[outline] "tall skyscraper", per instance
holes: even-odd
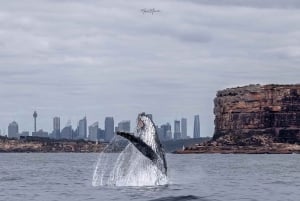
[[[37,131],[36,126],[37,112],[35,110],[33,114],[34,122],[34,132],[36,132]]]
[[[19,133],[18,126],[17,122],[13,121],[13,122],[9,124],[8,129],[8,137],[11,138],[19,138]]]
[[[106,117],[105,120],[105,141],[111,141],[111,140],[114,136],[114,121],[113,117]]]
[[[78,136],[79,134],[78,138],[81,139],[86,139],[87,137],[87,121],[85,116],[83,119],[79,120],[78,127]]]
[[[161,141],[165,141],[164,130],[161,126],[160,128],[158,127],[156,128],[158,136],[160,140]]]
[[[117,131],[131,132],[130,131],[130,121],[128,120],[124,121],[122,121],[118,123],[118,127]]]
[[[200,138],[200,120],[199,115],[195,115],[194,118],[194,130],[193,137],[196,138]]]
[[[181,137],[184,139],[188,138],[187,137],[187,119],[186,118],[182,118],[181,121]]]
[[[160,132],[160,140],[162,141],[171,140],[172,138],[171,126],[170,123],[166,123],[166,124],[161,125],[159,132]]]
[[[167,130],[166,135],[166,139],[168,140],[172,140],[172,131],[171,130]]]
[[[54,117],[53,120],[53,130],[60,130],[60,118],[58,117]]]
[[[70,125],[68,125],[62,129],[61,134],[61,139],[73,139],[73,133],[72,126]]]
[[[93,124],[89,126],[89,135],[88,139],[92,141],[97,141],[98,137],[97,135],[98,133],[99,126],[98,122],[97,122],[93,123]]]
[[[73,139],[78,139],[79,133],[78,132],[78,128],[79,130],[78,125],[73,132]]]
[[[60,118],[58,117],[54,117],[53,120],[53,130],[52,137],[56,139],[59,139],[60,137]]]
[[[98,140],[103,141],[105,140],[105,130],[104,130],[100,128],[98,128],[97,137]]]
[[[180,121],[179,120],[175,120],[174,123],[174,138],[175,140],[180,139],[181,139],[180,125]]]

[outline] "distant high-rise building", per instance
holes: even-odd
[[[168,140],[172,140],[172,131],[171,130],[167,130],[166,135],[166,139]]]
[[[174,133],[180,133],[180,121],[179,120],[175,120],[174,123]]]
[[[78,131],[78,125],[75,130],[73,132],[73,139],[78,139],[79,134]]]
[[[19,133],[18,135],[19,129],[18,131],[18,126],[17,122],[13,121],[13,122],[9,124],[8,129],[8,137],[11,138],[19,138]]]
[[[32,132],[32,136],[37,137],[41,137],[45,138],[49,137],[48,132],[46,132],[41,129],[40,130],[36,132]]]
[[[85,116],[83,119],[79,120],[78,127],[78,138],[81,139],[86,139],[87,137],[87,121]]]
[[[61,134],[61,139],[73,139],[73,133],[72,126],[70,125],[68,125],[62,129]]]
[[[114,136],[114,121],[113,117],[106,117],[105,120],[105,141],[111,141],[111,140]]]
[[[97,137],[98,140],[103,141],[105,140],[105,130],[104,130],[100,128],[98,128]]]
[[[98,122],[97,122],[93,123],[93,124],[89,126],[89,135],[88,139],[92,141],[97,141],[98,139],[98,135],[97,137],[98,133],[99,126]]]
[[[174,123],[174,138],[175,140],[180,139],[181,139],[180,126],[180,121],[179,120],[175,120]]]
[[[160,127],[156,127],[157,133],[160,140],[161,141],[165,141],[164,131],[162,127],[158,128]]]
[[[56,139],[59,139],[60,137],[60,118],[58,117],[54,117],[53,120],[53,128],[52,137]]]
[[[181,137],[184,139],[188,138],[187,137],[187,119],[186,118],[182,118],[181,121]]]
[[[130,121],[128,120],[124,121],[122,121],[118,123],[118,126],[117,131],[130,132]]]
[[[193,137],[196,138],[200,138],[200,120],[199,115],[195,115],[194,118],[194,130]]]
[[[53,130],[60,130],[60,118],[58,117],[54,117],[53,120]]]
[[[161,141],[171,140],[172,138],[171,125],[168,123],[161,125],[160,129],[158,129],[158,131],[159,137]]]
[[[34,122],[34,132],[37,132],[36,125],[37,113],[35,110],[33,114]]]

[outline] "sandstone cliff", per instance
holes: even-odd
[[[221,140],[225,142],[242,145],[262,145],[271,142],[294,143],[300,143],[300,84],[298,85],[252,85],[222,90],[217,92],[217,95],[214,101],[215,127],[214,140]]]
[[[215,132],[212,140],[207,142],[188,147],[183,150],[179,150],[175,153],[276,153],[300,153],[300,84],[296,85],[252,85],[241,87],[227,89],[217,92],[217,96],[214,100],[215,128]]]

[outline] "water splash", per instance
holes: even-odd
[[[104,150],[100,155],[94,171],[92,185],[95,186],[142,186],[165,185],[168,183],[168,179],[166,175],[162,173],[154,163],[143,155],[130,143],[129,143],[122,152],[118,154],[114,153],[108,153]],[[107,147],[116,145],[114,145],[117,140],[115,140]]]
[[[107,153],[113,150],[119,149],[120,142],[125,140],[122,137],[116,136],[104,151],[100,155],[97,163],[95,168],[92,185],[94,186],[143,186],[166,185],[168,183],[168,179],[165,173],[167,172],[162,172],[162,165],[164,161],[158,161],[155,163],[148,158],[144,156],[141,152],[137,150],[135,146],[130,143],[119,153]],[[137,128],[136,133],[144,142],[151,145],[155,152],[159,149],[155,146],[155,134],[155,128],[151,120],[146,119],[145,123],[151,125],[144,130]]]

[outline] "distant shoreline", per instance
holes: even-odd
[[[0,153],[41,153],[45,152],[46,153],[66,153],[70,152],[75,153],[98,153],[102,151],[107,145],[107,143],[103,142],[98,143],[96,142],[80,140],[57,140],[46,138],[37,138],[20,140],[16,139],[11,139],[4,137],[0,137]]]
[[[107,147],[108,143],[106,142],[99,142],[80,140],[58,140],[46,138],[40,138],[32,140],[25,140],[11,139],[4,137],[0,137],[0,153],[100,153]],[[296,144],[280,143],[274,143],[262,146],[249,145],[245,146],[231,145],[216,144],[212,142],[204,142],[206,143],[197,144],[193,146],[171,152],[171,153],[176,154],[300,154],[300,145]],[[110,152],[118,152],[121,150],[110,150]]]
[[[226,145],[215,146],[211,145],[200,145],[192,147],[187,148],[183,150],[178,150],[172,153],[179,154],[300,154],[300,145],[295,144],[281,143],[273,143],[273,144],[266,146],[238,146],[234,145],[230,146]]]
[[[45,138],[39,137],[34,137],[30,136],[26,138],[18,139],[14,139],[0,136],[0,153],[9,152],[21,153],[22,152],[36,152],[63,153],[67,152],[84,153],[98,153],[102,151],[106,148],[109,143],[107,142],[103,142],[87,141],[82,139],[78,140],[56,139]],[[186,139],[163,141],[161,142],[166,152],[170,153],[183,147],[207,141],[211,138],[205,136],[204,138]],[[113,152],[113,153],[122,151],[128,143],[126,139],[122,141],[119,141],[117,145],[105,150],[108,152]]]

